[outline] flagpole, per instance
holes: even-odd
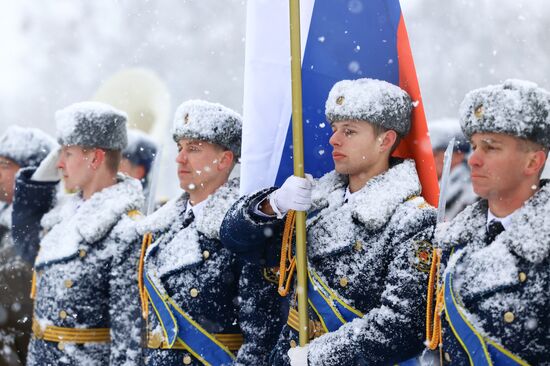
[[[303,129],[302,96],[301,61],[300,16],[300,4],[299,0],[289,0],[290,10],[290,29],[291,63],[292,105],[292,124],[294,175],[300,177],[304,177]],[[306,238],[306,214],[303,210],[296,212],[296,260],[298,309],[299,317],[299,342],[300,346],[305,346],[308,342],[308,326],[309,321],[308,312],[307,279]]]

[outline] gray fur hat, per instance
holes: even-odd
[[[42,131],[35,128],[27,128],[16,126],[10,126],[0,138],[0,156],[10,159],[16,162],[21,168],[31,166],[38,166],[43,159],[47,156],[49,152],[58,146],[54,139]]]
[[[108,104],[97,102],[79,102],[71,105],[57,112],[55,116],[56,120],[58,142],[62,145],[75,145],[85,147],[93,147],[114,150],[123,150],[127,145],[127,126],[126,128],[127,117],[125,113],[116,109]]]
[[[550,147],[550,93],[531,82],[511,79],[499,85],[492,85],[469,92],[465,97],[460,107],[460,121],[463,132],[469,139],[474,134],[480,132],[501,133],[527,139],[540,144],[546,147]]]
[[[346,120],[356,120],[365,121],[395,131],[402,137],[409,132],[411,124],[410,118],[412,107],[411,99],[407,93],[399,87],[385,81],[366,78],[354,80],[343,80],[336,83],[332,88],[326,102],[325,111],[327,119],[331,122]]]
[[[241,147],[242,123],[242,119],[240,115],[234,111],[218,103],[213,103],[201,100],[189,100],[181,104],[178,108],[175,114],[173,129],[173,137],[176,142],[183,138],[202,140],[219,145],[232,151],[237,158],[240,157]]]

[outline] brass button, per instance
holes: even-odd
[[[341,105],[344,103],[345,97],[343,96],[339,96],[336,100],[336,104]]]
[[[187,355],[186,354],[183,358],[183,362],[186,366],[187,365],[191,364],[192,360],[191,356]]]
[[[59,313],[59,317],[62,319],[65,319],[67,316],[67,312],[63,310],[62,309]]]
[[[72,280],[68,279],[64,281],[64,284],[66,288],[71,288],[73,285],[74,284]]]
[[[340,277],[339,283],[341,287],[346,287],[348,285],[349,281],[347,277],[342,277],[341,279]]]
[[[514,321],[515,317],[515,315],[511,312],[506,312],[504,315],[504,321],[507,323],[512,323]]]
[[[361,242],[360,241],[356,241],[356,243],[354,245],[354,249],[359,252],[360,251],[362,250],[363,246]]]
[[[520,272],[519,275],[519,280],[520,282],[524,282],[527,280],[527,276],[526,273],[522,272]]]
[[[290,343],[290,347],[292,348],[294,348],[298,345],[297,344],[295,340],[291,340]]]
[[[191,298],[192,297],[194,298],[197,297],[199,292],[196,288],[192,288],[190,291]]]
[[[62,351],[63,349],[64,351],[65,346],[66,345],[62,342],[60,342],[57,344],[57,348]]]
[[[205,250],[202,254],[204,259],[208,259],[210,255],[209,251]]]
[[[445,352],[444,355],[445,361],[449,363],[451,362],[451,358],[449,353],[447,352]]]
[[[83,258],[83,256],[84,258],[87,254],[86,250],[82,249],[80,249],[79,252],[79,257]]]

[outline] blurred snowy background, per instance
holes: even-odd
[[[39,127],[50,133],[54,131],[53,115],[55,111],[71,103],[91,98],[102,84],[118,71],[130,67],[145,67],[155,72],[166,85],[172,102],[169,117],[181,101],[191,98],[202,98],[223,103],[241,112],[243,87],[243,69],[245,38],[246,0],[118,0],[5,1],[1,2],[0,23],[0,134],[10,124]],[[549,60],[550,3],[546,0],[460,0],[449,2],[434,0],[405,0],[402,4],[428,119],[456,116],[458,105],[468,90],[504,80],[511,77],[529,79],[548,89],[550,85]],[[167,144],[166,159],[173,159],[175,153],[172,144]],[[176,187],[175,169],[171,174]]]

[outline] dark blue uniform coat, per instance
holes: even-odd
[[[238,181],[233,180],[218,189],[206,202],[201,214],[185,227],[184,218],[188,197],[187,193],[169,202],[140,224],[140,231],[144,234],[149,232],[153,234],[153,244],[149,247],[145,260],[145,272],[152,280],[163,294],[169,295],[179,307],[208,332],[213,334],[242,333],[244,337],[244,344],[238,352],[234,364],[243,365],[267,365],[267,357],[275,343],[277,335],[278,312],[276,300],[276,285],[267,281],[263,276],[263,267],[251,264],[244,265],[228,250],[223,247],[219,240],[219,228],[226,211],[238,198]],[[145,348],[145,364],[150,365],[182,365],[184,358],[192,365],[203,365],[186,350]],[[156,314],[149,305],[147,328],[149,337],[156,333],[156,337],[162,336],[163,332]]]
[[[453,274],[453,288],[458,301],[470,322],[474,323],[478,332],[504,347],[530,364],[535,365],[549,364],[550,360],[550,220],[550,185],[546,181],[543,187],[518,210],[514,214],[510,227],[503,232],[490,244],[486,244],[487,200],[482,200],[468,207],[451,222],[449,226],[438,228],[437,240],[444,249],[444,259],[455,248],[447,266],[447,271]],[[443,316],[443,340],[444,358],[447,363],[454,365],[470,365],[468,357]]]
[[[435,210],[420,197],[420,184],[412,161],[404,161],[371,180],[345,202],[346,178],[334,172],[329,173],[316,182],[312,195],[313,205],[307,224],[308,264],[339,297],[365,315],[333,331],[317,338],[309,344],[308,359],[310,365],[387,365],[413,356],[422,350],[428,263],[427,256],[435,222]],[[271,189],[242,199],[234,205],[224,221],[222,235],[224,244],[251,260],[261,261],[275,248],[280,248],[280,236],[283,221],[264,217],[255,212],[257,204],[266,198]],[[285,324],[271,359],[273,365],[289,365],[288,349],[298,341],[297,333]],[[317,319],[316,314],[310,310],[310,319]],[[291,306],[295,306],[294,296],[291,296]]]

